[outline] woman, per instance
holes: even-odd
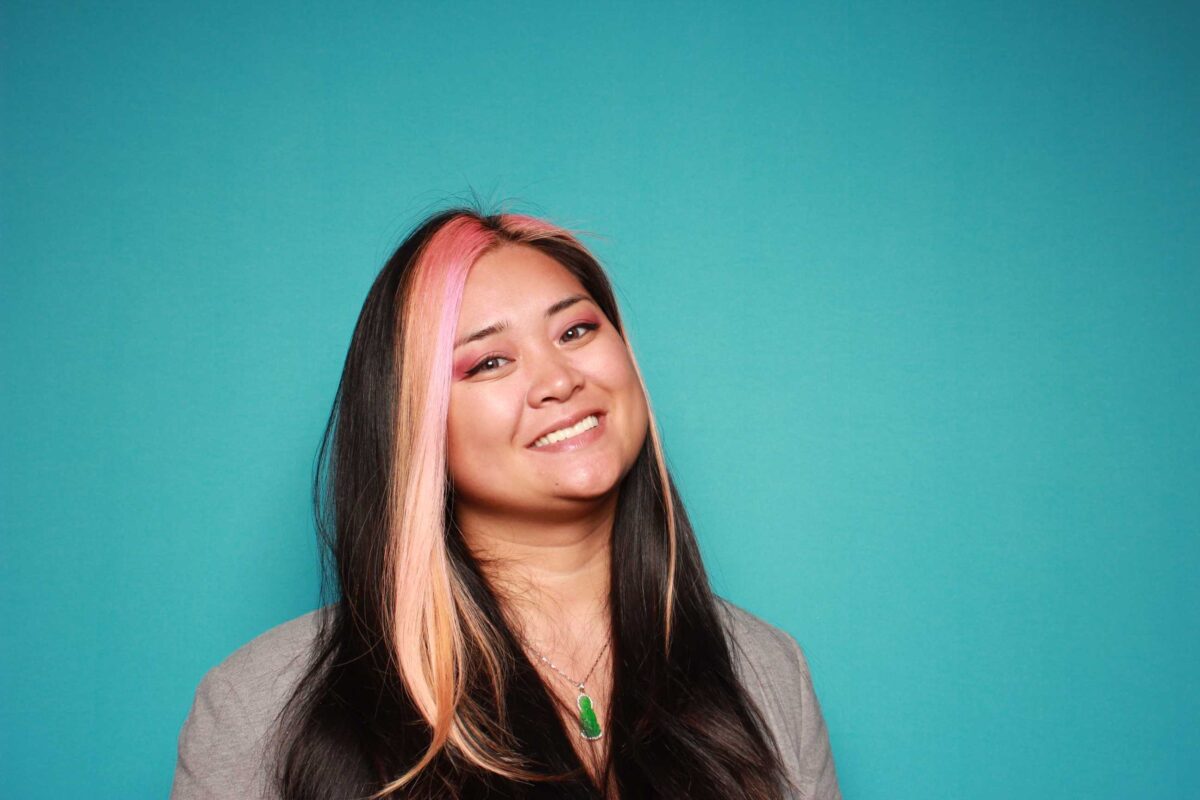
[[[321,452],[316,487],[318,526],[329,553],[331,604],[256,638],[204,677],[180,739],[174,798],[528,797],[565,798],[839,798],[828,738],[803,655],[792,637],[712,595],[684,508],[670,478],[642,380],[625,337],[611,287],[600,265],[571,233],[531,217],[457,209],[434,215],[408,237],[378,275],[358,320]]]

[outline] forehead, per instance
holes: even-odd
[[[487,253],[472,266],[467,278],[459,318],[459,330],[476,323],[490,323],[494,318],[530,315],[542,316],[549,305],[570,294],[588,294],[575,276],[553,258],[532,247],[510,243]]]

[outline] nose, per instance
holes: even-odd
[[[528,393],[528,401],[531,407],[539,407],[550,402],[565,402],[583,385],[582,373],[571,363],[570,358],[559,351],[552,349],[544,354],[538,354],[537,361]]]

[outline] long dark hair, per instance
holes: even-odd
[[[612,696],[607,720],[608,760],[599,787],[588,777],[556,710],[556,701],[507,624],[499,599],[453,522],[453,488],[446,473],[444,450],[450,350],[466,273],[482,253],[508,242],[537,248],[571,271],[625,339],[612,287],[599,263],[571,233],[536,218],[456,208],[428,217],[397,249],[375,279],[357,322],[317,462],[313,495],[325,577],[312,660],[277,721],[277,789],[285,800],[344,800],[351,797],[442,798],[601,798],[610,784],[625,798],[781,798],[786,778],[771,733],[738,679],[724,617],[710,588],[689,519],[667,469],[653,413],[644,446],[620,487],[611,545]]]

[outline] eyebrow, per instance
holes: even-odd
[[[472,333],[462,338],[455,343],[454,348],[455,349],[503,331],[509,328],[510,322],[503,320],[491,324]],[[547,320],[563,310],[581,301],[591,299],[585,295],[575,294],[562,299],[550,306],[543,315]]]

